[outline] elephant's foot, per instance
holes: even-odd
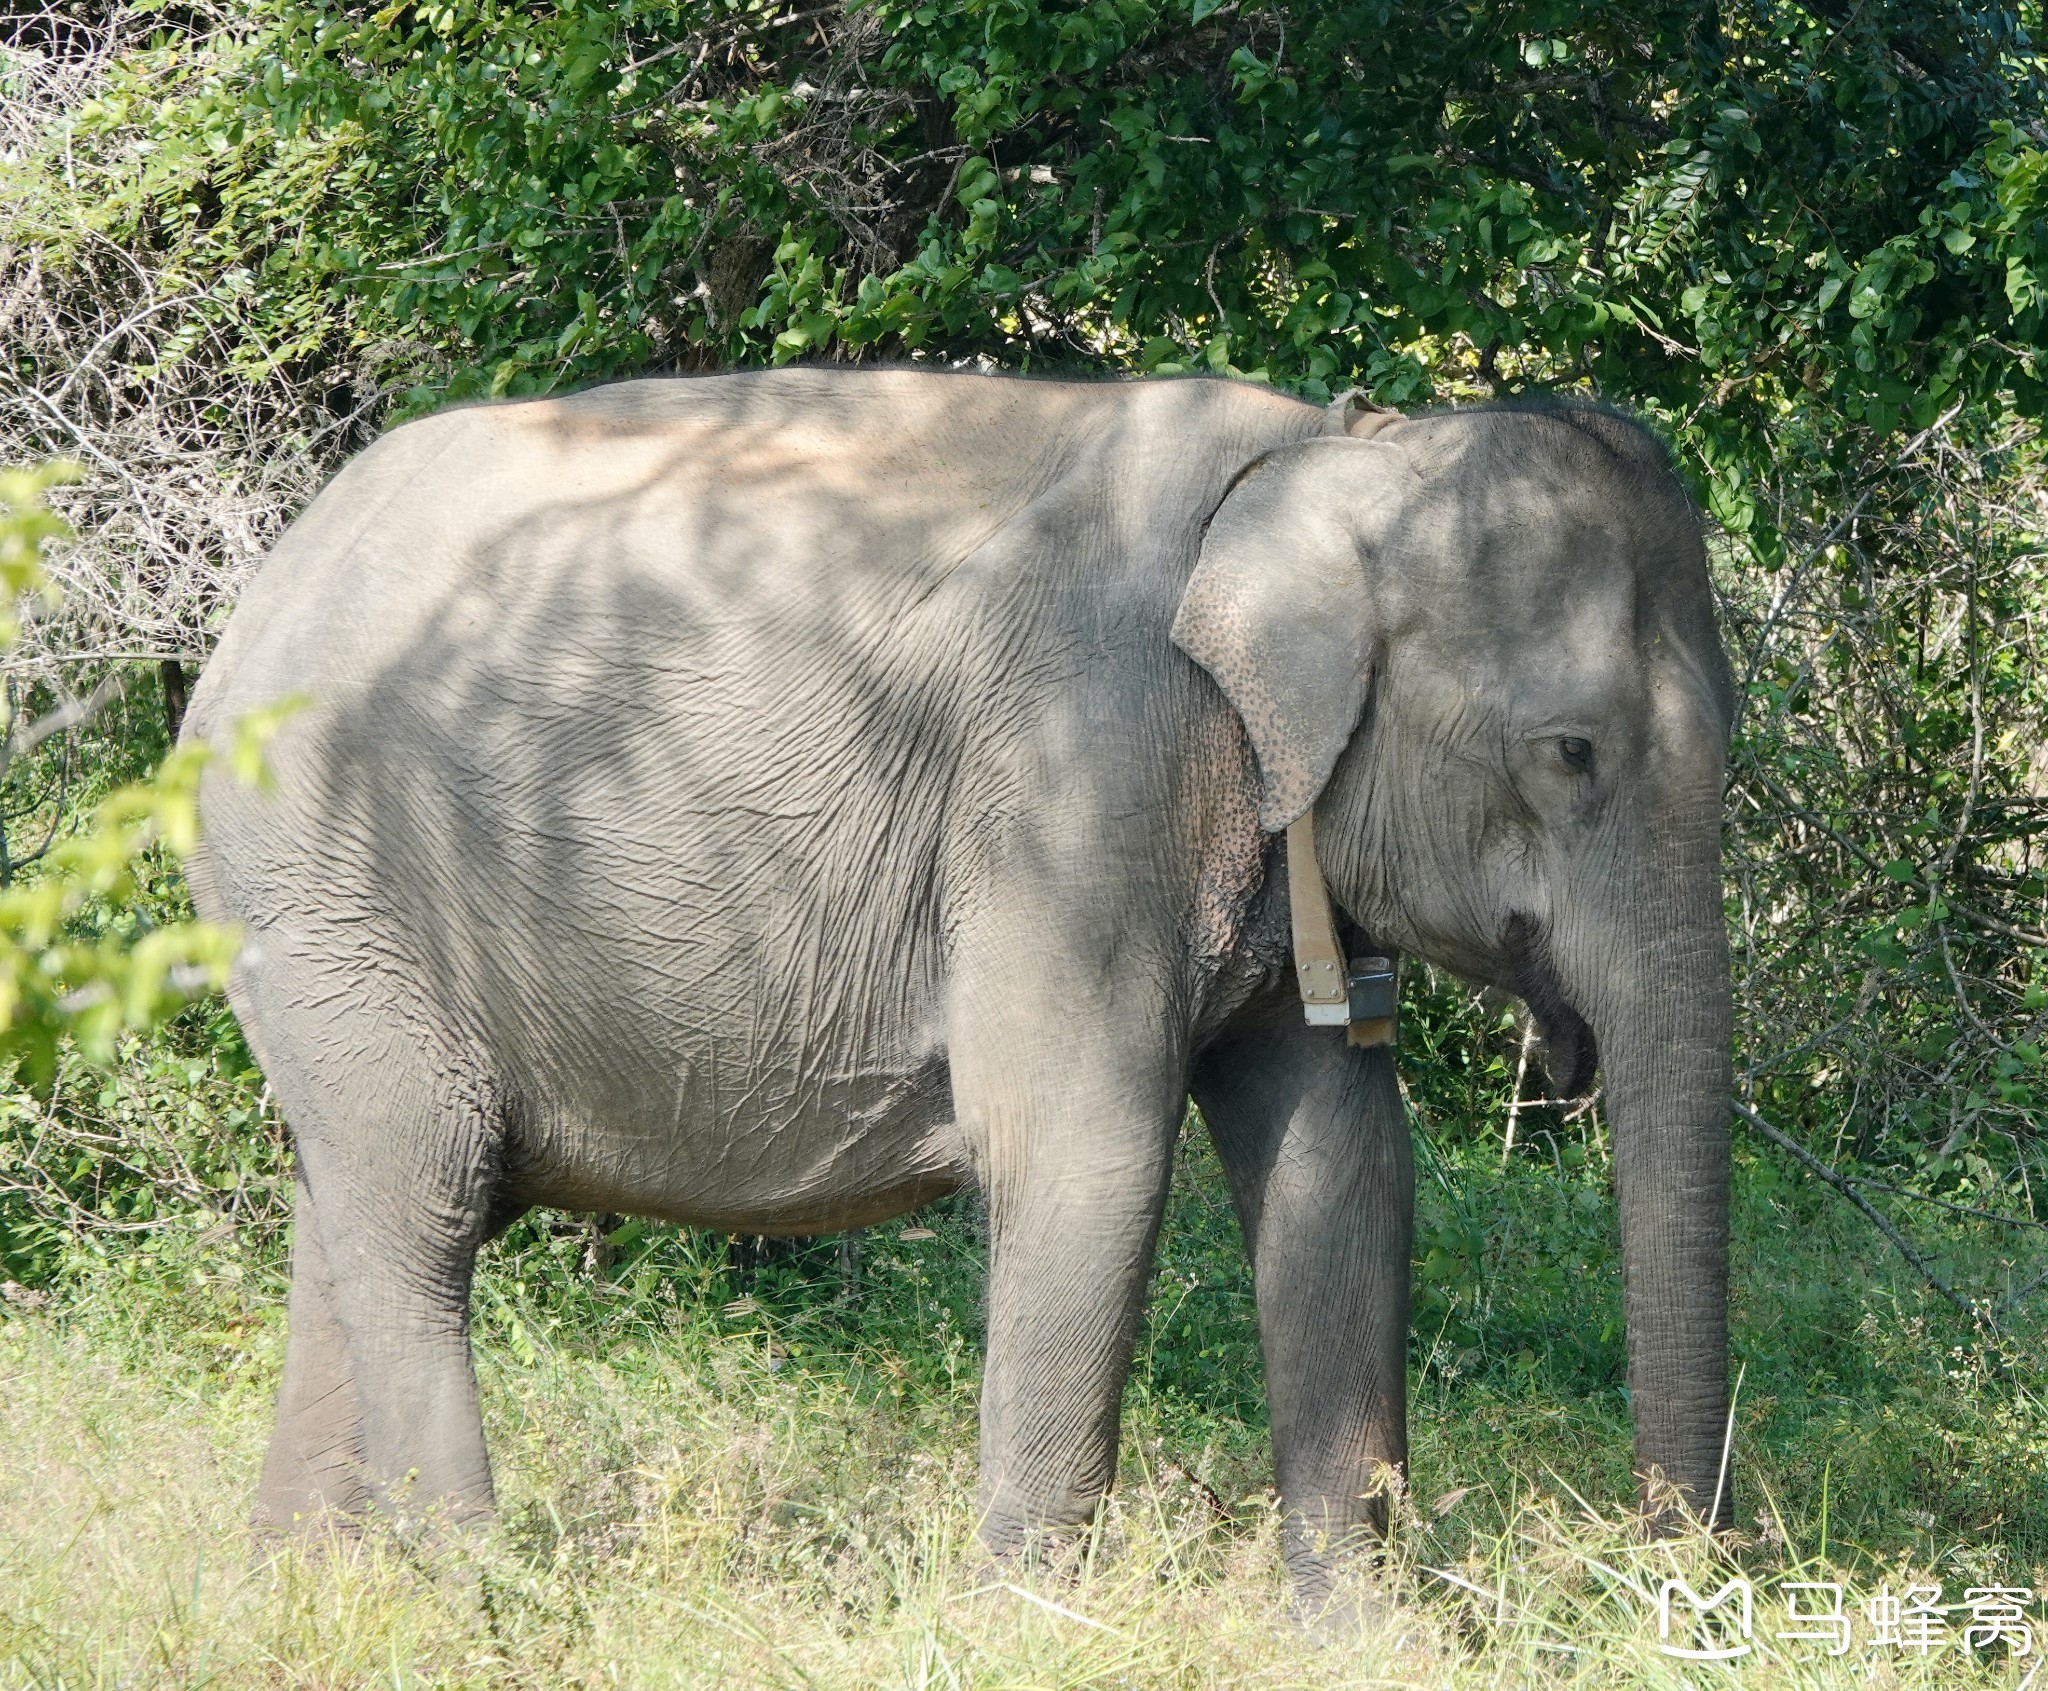
[[[1377,1522],[1360,1523],[1338,1536],[1310,1530],[1298,1515],[1283,1526],[1283,1558],[1288,1573],[1290,1615],[1313,1634],[1334,1641],[1357,1638],[1361,1629],[1376,1631],[1392,1617],[1391,1560],[1383,1530]]]
[[[1335,1647],[1354,1646],[1362,1640],[1379,1638],[1397,1621],[1397,1603],[1384,1575],[1367,1575],[1356,1568],[1318,1588],[1313,1598],[1297,1583],[1290,1598],[1289,1615],[1317,1644]]]
[[[359,1454],[352,1447],[310,1455],[292,1449],[294,1428],[281,1423],[273,1441],[250,1517],[249,1527],[259,1540],[275,1542],[302,1541],[309,1544],[337,1536],[359,1538],[370,1503],[370,1493],[362,1474]]]
[[[360,1483],[337,1494],[300,1490],[260,1492],[247,1523],[256,1559],[265,1563],[289,1554],[314,1562],[326,1562],[338,1554],[353,1556],[367,1543],[385,1544],[410,1557],[437,1559],[445,1553],[468,1556],[486,1539],[497,1518],[490,1498],[443,1497],[423,1502],[412,1498],[405,1487],[386,1488],[384,1501],[373,1500],[368,1488]]]
[[[248,1521],[248,1560],[250,1572],[260,1574],[294,1566],[317,1570],[354,1562],[364,1551],[368,1525],[361,1513],[303,1498],[294,1508],[275,1499],[259,1498]]]
[[[1096,1536],[1090,1521],[1075,1525],[1031,1527],[1013,1524],[994,1528],[985,1522],[980,1534],[984,1557],[975,1569],[975,1585],[1002,1584],[1024,1578],[1070,1585],[1078,1580],[1096,1549]]]

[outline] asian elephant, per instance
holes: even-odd
[[[258,706],[305,695],[272,742],[263,786],[208,768],[191,883],[200,912],[245,930],[230,996],[293,1131],[298,1171],[288,1352],[257,1519],[279,1525],[326,1510],[486,1512],[492,1495],[469,1347],[467,1301],[477,1248],[532,1205],[615,1211],[746,1232],[800,1234],[869,1224],[976,1181],[990,1228],[980,1499],[985,1543],[1000,1555],[1087,1520],[1113,1476],[1119,1403],[1189,1093],[1213,1134],[1252,1253],[1290,1568],[1311,1589],[1375,1515],[1375,1470],[1403,1463],[1413,1172],[1391,1054],[1305,1022],[1291,963],[1284,828],[1309,813],[1330,892],[1359,944],[1414,955],[1521,996],[1547,1032],[1557,1084],[1586,1088],[1598,1053],[1615,1147],[1637,1470],[1655,1494],[1723,1515],[1730,996],[1717,853],[1731,701],[1698,522],[1658,446],[1632,422],[1591,406],[1478,407],[1394,422],[1218,378],[1077,383],[898,368],[797,369],[621,384],[440,414],[393,431],[343,469],[281,541],[239,605],[193,699],[186,735],[220,743]]]

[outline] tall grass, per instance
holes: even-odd
[[[869,1232],[854,1269],[831,1242],[741,1272],[708,1235],[626,1224],[596,1276],[587,1224],[532,1217],[491,1252],[476,1297],[478,1357],[502,1504],[497,1528],[457,1544],[413,1548],[379,1535],[275,1549],[243,1530],[284,1336],[278,1261],[196,1228],[183,1248],[81,1261],[46,1303],[19,1291],[0,1330],[0,1684],[218,1686],[1608,1686],[2017,1684],[2031,1663],[1991,1652],[1872,1650],[1858,1603],[1884,1586],[2048,1586],[2048,1418],[2038,1397],[2039,1321],[1987,1339],[1927,1292],[1859,1218],[1755,1159],[1738,1167],[1736,1351],[1743,1373],[1732,1451],[1745,1534],[1731,1546],[1640,1543],[1622,1514],[1629,1464],[1609,1198],[1598,1152],[1568,1163],[1553,1143],[1501,1159],[1498,1141],[1425,1146],[1423,1238],[1477,1243],[1417,1299],[1413,1480],[1384,1557],[1359,1569],[1337,1612],[1307,1630],[1290,1617],[1279,1568],[1247,1272],[1209,1153],[1189,1134],[1125,1414],[1123,1476],[1095,1532],[1056,1570],[989,1567],[972,1537],[981,1243],[969,1199]],[[1757,1583],[1754,1650],[1731,1670],[1660,1655],[1655,1594],[1667,1576],[1709,1593],[1738,1567]],[[1846,1657],[1771,1635],[1786,1628],[1782,1580],[1842,1581],[1857,1631]],[[1995,1245],[1959,1217],[1942,1244],[1983,1274]]]

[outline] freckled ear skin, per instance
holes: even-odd
[[[1175,644],[1214,678],[1244,721],[1258,758],[1263,784],[1261,827],[1279,832],[1309,809],[1360,721],[1381,628],[1372,578],[1372,546],[1415,478],[1406,458],[1392,443],[1338,436],[1316,438],[1273,451],[1256,462],[1228,494],[1212,519],[1171,631]]]

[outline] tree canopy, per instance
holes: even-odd
[[[261,11],[255,104],[303,143],[333,149],[317,241],[336,284],[442,329],[501,391],[666,359],[781,359],[857,349],[993,355],[1020,366],[1109,358],[1148,369],[1233,367],[1313,392],[1364,381],[1399,401],[1427,391],[1430,341],[1468,340],[1491,378],[1587,379],[1620,396],[1727,411],[1740,429],[1809,394],[1870,427],[1923,426],[1956,400],[2008,389],[2032,412],[2048,253],[2040,69],[2018,10],[1958,3],[1747,5],[1536,3],[1434,7],[999,0],[813,8],[761,4],[351,5],[322,0]]]
[[[1354,385],[1404,407],[1542,387],[1585,392],[1647,412],[1712,518],[1724,614],[1746,700],[1731,786],[1731,923],[1744,1001],[1747,1095],[1809,1131],[1950,1166],[1995,1123],[2028,1139],[2048,996],[2047,745],[2039,417],[2048,400],[2048,102],[2038,7],[1952,0],[1474,1],[1441,7],[1198,0],[445,0],[221,0],[219,13],[164,7],[107,32],[53,14],[19,35],[7,75],[43,78],[43,113],[0,153],[0,312],[13,326],[0,384],[0,458],[76,457],[88,479],[59,495],[81,539],[56,565],[78,614],[111,626],[71,644],[30,627],[24,654],[201,657],[244,570],[337,458],[389,421],[457,398],[538,393],[624,373],[906,357],[1040,372],[1233,371],[1319,400]]]

